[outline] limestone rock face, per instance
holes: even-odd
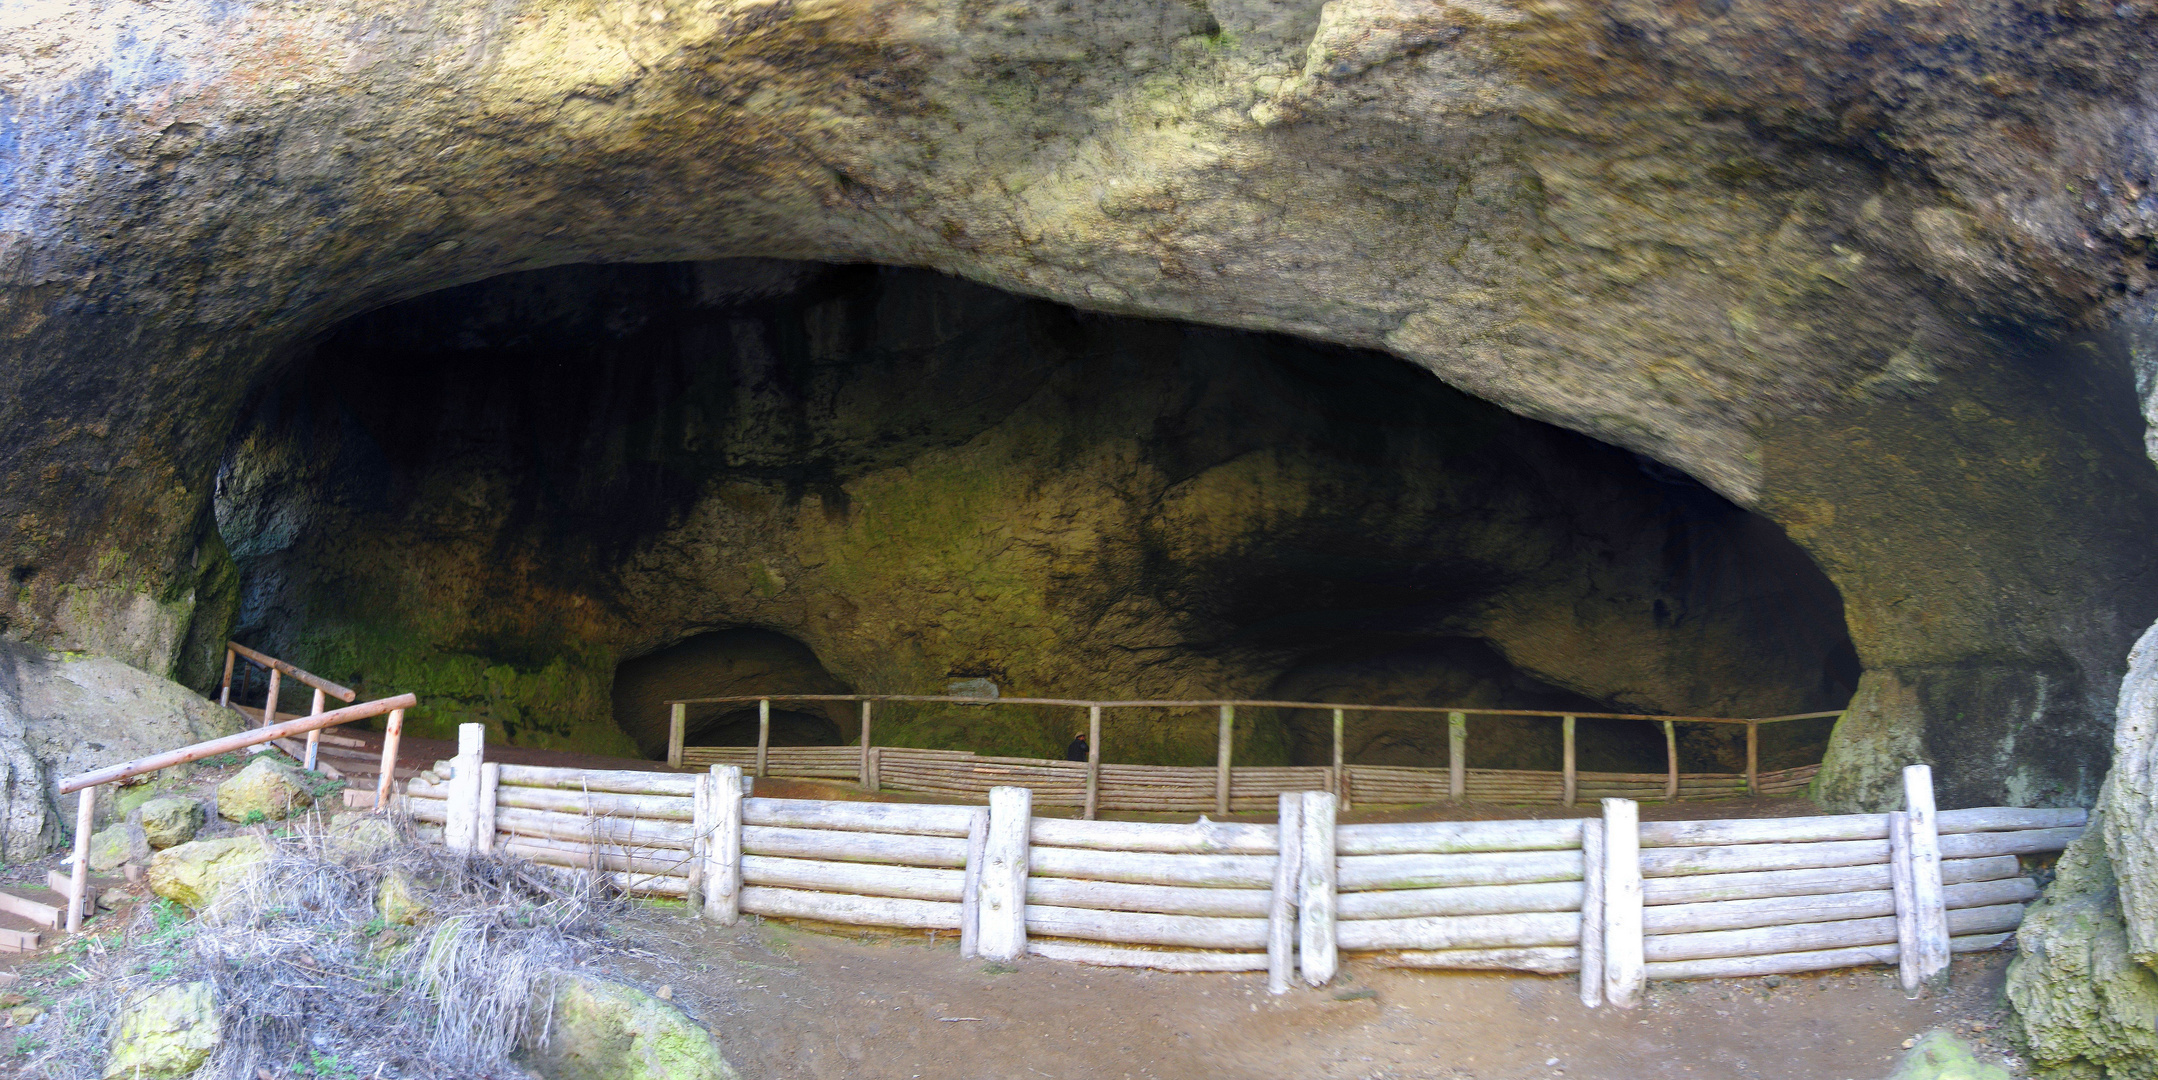
[[[201,803],[193,799],[168,796],[163,796],[146,801],[139,809],[137,818],[150,846],[160,850],[190,841],[205,822],[206,815]]]
[[[211,840],[196,840],[157,852],[150,860],[146,880],[153,893],[192,909],[201,909],[212,901],[221,890],[248,875],[269,855],[263,840],[252,835]]]
[[[296,810],[312,805],[313,799],[304,773],[267,755],[257,757],[238,773],[216,785],[216,797],[219,816],[232,821],[282,820]]]
[[[150,989],[128,1000],[116,1022],[113,1040],[102,1076],[107,1080],[172,1080],[190,1075],[204,1063],[222,1040],[213,990],[208,982],[191,982]]]
[[[526,1047],[527,1064],[548,1080],[735,1080],[738,1074],[722,1055],[711,1034],[675,1006],[632,987],[575,973],[564,973],[556,979],[546,1043]]]
[[[125,821],[113,825],[92,835],[89,856],[90,868],[100,872],[109,871],[130,862],[146,866],[153,853],[153,846],[143,826],[132,821]]]
[[[326,848],[333,857],[364,859],[398,843],[399,837],[395,826],[379,814],[339,813],[332,817],[326,829]]]
[[[378,884],[375,903],[378,914],[387,924],[413,925],[430,918],[432,911],[410,877],[402,872],[391,872],[383,877]]]

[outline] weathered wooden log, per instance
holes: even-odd
[[[1649,905],[1747,899],[1777,896],[1813,895],[1885,889],[1891,885],[1888,865],[1881,865],[1786,871],[1767,871],[1653,879],[1644,882],[1645,897]],[[1972,882],[2018,877],[2023,873],[2012,855],[1943,861],[1943,876],[1945,882]]]
[[[542,810],[579,815],[595,815],[661,821],[694,821],[694,802],[691,796],[663,796],[581,791],[523,786],[506,786],[498,788],[497,807]]]
[[[1926,984],[1945,989],[1950,958],[1949,940],[1953,924],[1947,916],[1941,867],[1943,852],[1938,832],[1930,765],[1907,765],[1903,771],[1906,807],[1906,836],[1914,927],[1918,942],[1917,958],[1919,979]],[[2036,830],[2019,834],[1989,833],[1962,834],[1958,839],[1974,841],[2013,836],[2026,837],[2055,830]],[[1972,854],[2004,854],[2008,852],[1988,850]],[[2063,829],[2058,832],[2072,833],[2081,831]],[[2006,929],[2012,929],[2017,924],[2011,921]],[[1984,930],[2005,929],[1988,926]]]
[[[1911,856],[1909,816],[1903,810],[1886,814],[1889,823],[1891,895],[1897,925],[1896,942],[1900,985],[1908,997],[1915,1000],[1921,992],[1923,980],[1920,941],[1922,934],[1917,907]]]
[[[1744,929],[1891,916],[1895,914],[1894,897],[1889,890],[1655,906],[1644,910],[1644,931],[1651,935],[1661,935]]]
[[[832,862],[745,854],[741,861],[742,880],[747,885],[775,886],[828,892],[952,902],[963,901],[964,873],[960,870],[886,865],[856,862]]]
[[[1025,899],[1030,866],[1029,831],[1032,818],[1032,794],[1024,787],[997,787],[989,792],[990,819],[982,859],[977,939],[982,956],[992,960],[1011,961],[1023,953],[1028,935]]]
[[[1035,846],[1133,852],[1274,855],[1277,847],[1278,826],[1215,822],[1203,819],[1193,824],[1097,821],[1036,817],[1031,827],[1030,841]]]
[[[745,825],[773,827],[806,828],[949,837],[966,837],[976,808],[962,806],[853,802],[832,802],[812,800],[751,798],[744,801],[743,818]]]
[[[1361,824],[1340,826],[1336,851],[1343,856],[1444,853],[1541,851],[1579,849],[1582,826],[1580,818],[1539,821],[1434,822],[1395,824]]]
[[[1343,893],[1337,899],[1337,914],[1341,920],[1574,911],[1583,910],[1585,887],[1581,880],[1510,885],[1374,891]]]
[[[1851,948],[1741,957],[1719,958],[1653,963],[1648,966],[1651,978],[1668,980],[1742,977],[1826,970],[1850,967],[1896,963],[1897,946],[1891,944]],[[1959,936],[1951,939],[1951,951],[1958,954],[1988,951],[1997,948],[2009,939],[2008,933]]]
[[[1603,806],[1604,976],[1604,998],[1614,1006],[1630,1009],[1638,1006],[1645,987],[1643,916],[1643,880],[1641,876],[1637,804],[1627,799],[1604,799]]]
[[[2080,828],[2088,824],[2089,812],[2082,808],[2042,808],[1982,807],[1937,812],[1936,821],[1940,835],[1987,831],[2019,831],[2061,828]]]
[[[696,779],[694,774],[576,769],[503,763],[502,784],[507,787],[544,788],[637,795],[664,795],[687,799],[693,797]]]
[[[1099,966],[1141,968],[1177,972],[1236,972],[1264,970],[1268,961],[1265,953],[1186,950],[1153,950],[1060,941],[1028,940],[1027,953],[1049,959]]]
[[[102,768],[60,780],[55,794],[66,795],[90,788],[278,739],[296,736],[319,728],[333,726],[388,713],[401,713],[402,709],[417,703],[413,694],[368,702],[321,714],[304,717],[265,728],[254,729]]]
[[[2061,851],[2083,831],[2079,826],[2001,832],[1970,832],[1938,836],[1937,847],[1941,859],[1969,858],[2000,855],[2044,854]]]
[[[1564,974],[1583,970],[1579,948],[1564,946],[1545,947],[1435,950],[1416,950],[1382,953],[1372,958],[1374,966],[1390,968],[1456,970],[1521,971],[1543,974]]]
[[[1057,937],[1100,942],[1219,949],[1265,949],[1267,936],[1266,918],[1228,918],[1185,916],[1056,907],[1028,904],[1025,913],[1028,936]]]
[[[694,839],[690,824],[685,822],[664,822],[607,817],[594,817],[556,812],[502,807],[496,811],[499,832],[559,839],[674,848],[689,852]]]
[[[1886,815],[1880,814],[1845,815],[1731,820],[1641,822],[1642,848],[1703,847],[1765,843],[1799,843],[1887,839]]]
[[[1027,894],[1028,903],[1052,906],[1199,916],[1267,918],[1271,900],[1270,890],[1147,885],[1035,876],[1028,879]]]
[[[871,834],[819,829],[803,829],[744,825],[741,835],[745,854],[839,861],[852,861],[932,867],[964,867],[966,855],[965,839],[897,834]]]
[[[725,926],[738,922],[740,907],[742,840],[742,807],[744,803],[745,779],[739,765],[712,765],[707,775],[712,823],[711,833],[705,838],[706,862],[703,874],[705,917]]]
[[[1641,852],[1641,873],[1649,878],[1704,874],[1823,868],[1888,863],[1887,840],[1873,840],[1796,843],[1762,843],[1707,847],[1663,848]]]
[[[1141,884],[1235,888],[1265,888],[1271,885],[1275,860],[1272,856],[1140,853],[1049,847],[1033,847],[1030,854],[1032,875],[1044,877],[1067,877]]]
[[[1423,950],[1526,947],[1556,945],[1579,945],[1581,921],[1577,912],[1558,912],[1342,921],[1336,927],[1337,947],[1347,950]]]
[[[744,885],[740,891],[740,911],[767,917],[802,919],[851,925],[917,929],[958,930],[961,906],[957,903],[829,893],[763,886]]]
[[[961,927],[961,956],[967,958],[979,956],[980,898],[981,874],[985,862],[990,821],[988,808],[973,808],[967,838],[967,856],[963,873]]]
[[[1650,961],[1682,960],[1811,951],[1875,945],[1893,945],[1897,939],[1896,919],[1892,916],[1734,930],[1649,936],[1644,952]],[[2023,905],[2011,904],[1964,909],[1946,913],[1950,935],[1983,934],[2013,930],[2021,920]],[[1886,962],[1893,962],[1895,954],[1891,951]]]
[[[1581,925],[1576,961],[1579,972],[1579,997],[1585,1007],[1596,1008],[1603,1003],[1605,932],[1603,918],[1606,905],[1603,883],[1605,861],[1603,822],[1599,820],[1584,821],[1582,844],[1584,875],[1580,907]]]
[[[496,843],[499,821],[499,763],[483,762],[479,771],[480,777],[478,803],[474,826],[475,850],[484,853],[493,852]]]
[[[1337,832],[1335,795],[1322,792],[1305,792],[1301,797],[1300,879],[1298,889],[1299,970],[1308,985],[1321,986],[1330,981],[1339,967],[1336,939],[1337,858],[1333,840]]]
[[[611,845],[600,846],[527,837],[523,838],[498,838],[496,850],[544,864],[581,869],[621,871],[653,876],[687,877],[693,860],[687,853],[664,849],[627,848]]]
[[[1581,880],[1581,855],[1576,851],[1495,852],[1451,854],[1346,856],[1339,859],[1339,887],[1342,892],[1387,889],[1414,889]]]
[[[1287,992],[1295,974],[1296,924],[1302,852],[1302,796],[1298,793],[1284,793],[1277,796],[1277,837],[1279,842],[1273,882],[1267,898],[1266,915],[1268,922],[1267,950],[1268,992],[1278,995]],[[1335,710],[1335,724],[1337,761],[1340,747],[1341,711]]]

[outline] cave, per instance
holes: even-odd
[[[356,315],[293,352],[255,392],[218,474],[217,523],[240,576],[239,638],[366,688],[420,693],[413,731],[441,736],[476,720],[515,744],[662,758],[669,700],[766,694],[940,694],[957,679],[985,680],[1006,696],[1272,699],[1756,717],[1842,708],[1861,674],[1836,586],[1782,530],[1673,467],[1478,401],[1392,356],[1300,338],[1084,312],[916,269],[751,260],[524,271]],[[1068,710],[905,706],[879,718],[879,743],[1061,758],[1072,724]],[[1105,730],[1104,760],[1176,765],[1212,761],[1213,725],[1205,711],[1114,711]],[[1374,764],[1444,764],[1444,719],[1372,712],[1353,720],[1349,760]],[[1323,764],[1330,720],[1306,710],[1251,710],[1239,731],[1240,762]],[[1477,717],[1469,746],[1474,767],[1556,768],[1553,722]],[[1652,724],[1585,721],[1584,769],[1660,771],[1663,737]],[[781,702],[771,718],[775,745],[831,745],[860,737],[852,706]],[[753,706],[690,705],[690,745],[754,744]],[[1830,732],[1822,723],[1775,729],[1771,766],[1819,761]],[[1731,770],[1742,743],[1690,727],[1681,754],[1689,771]]]

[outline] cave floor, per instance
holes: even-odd
[[[1263,973],[1193,975],[1096,968],[1032,959],[1008,966],[963,959],[951,938],[825,933],[752,919],[726,930],[683,917],[679,906],[643,907],[624,928],[640,945],[625,964],[641,983],[669,986],[674,999],[717,1031],[729,1058],[749,1080],[1020,1080],[1032,1078],[1507,1080],[1562,1077],[1568,1080],[1876,1080],[1890,1072],[1907,1039],[1943,1026],[1986,1047],[1983,1056],[2025,1076],[2001,1039],[2001,987],[2009,953],[1957,958],[1950,992],[1914,1003],[1903,998],[1890,968],[1855,969],[1805,976],[1654,984],[1638,1011],[1582,1008],[1575,978],[1386,970],[1352,958],[1332,986],[1269,996]]]

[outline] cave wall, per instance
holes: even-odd
[[[797,641],[829,677],[818,692],[940,693],[951,678],[986,677],[1011,696],[1201,697],[1323,690],[1370,702],[1758,715],[1840,707],[1857,675],[1833,586],[1779,530],[1669,468],[1476,401],[1389,357],[1263,335],[1091,315],[927,273],[757,261],[530,272],[438,294],[359,318],[291,360],[258,402],[220,480],[219,518],[245,582],[241,637],[362,688],[419,692],[415,731],[484,719],[513,742],[623,750],[625,730],[647,755],[664,746],[664,711],[651,700],[617,726],[610,685],[616,666],[715,628],[753,628]],[[1070,737],[1070,711],[890,708],[879,718],[879,741],[1055,756]],[[1111,714],[1105,749],[1113,761],[1210,761],[1212,718]],[[1247,717],[1247,761],[1310,757],[1270,713]],[[1412,722],[1360,718],[1360,734],[1445,750]],[[1506,740],[1492,731],[1476,752],[1545,747],[1549,732]],[[719,671],[696,697],[767,691]]]

